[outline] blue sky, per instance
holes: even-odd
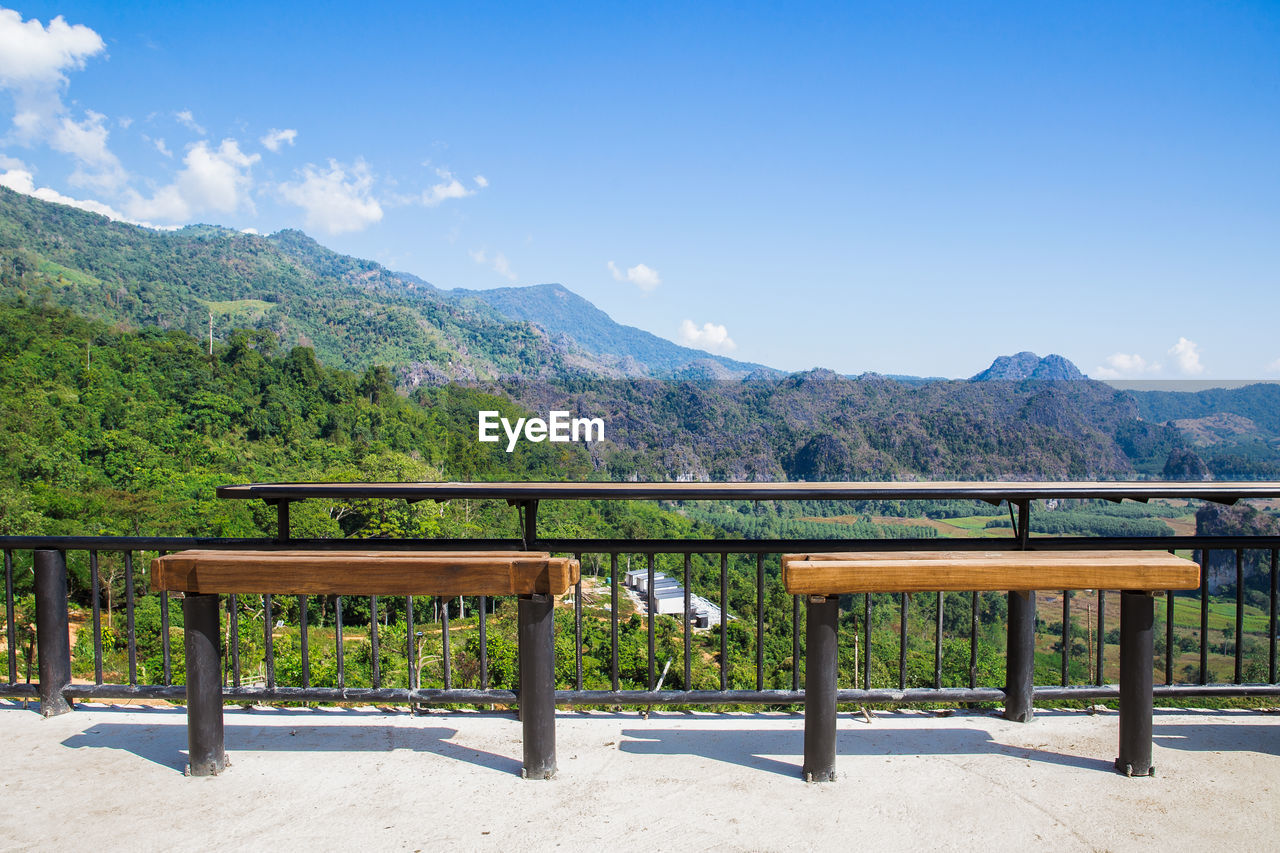
[[[622,321],[674,340],[782,368],[968,376],[1006,352],[1062,353],[1091,375],[1141,379],[1280,377],[1280,3],[1039,4],[971,3],[452,5],[31,2],[0,11],[0,182],[23,191],[97,205],[122,218],[163,225],[209,222],[262,232],[301,227],[328,246],[416,274],[444,288],[562,283]]]

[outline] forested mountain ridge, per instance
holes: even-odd
[[[1170,453],[1184,444],[1175,428],[1140,420],[1133,399],[1099,382],[899,382],[875,376],[848,379],[827,371],[811,371],[777,380],[711,381],[578,380],[547,383],[502,382],[483,386],[537,412],[562,407],[577,416],[604,417],[610,441],[592,448],[593,459],[614,479],[757,480],[1115,479],[1160,474]]]
[[[358,370],[375,363],[395,366],[408,383],[508,376],[538,377],[579,373],[608,376],[619,374],[577,349],[552,342],[546,334],[528,323],[507,321],[491,309],[457,305],[425,282],[324,248],[301,232],[285,231],[266,237],[203,224],[166,232],[145,229],[66,206],[45,202],[0,187],[0,294],[65,306],[85,315],[134,329],[152,325],[205,338],[212,314],[215,338],[223,340],[237,327],[269,330],[285,345],[311,346],[326,364]]]

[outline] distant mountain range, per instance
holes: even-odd
[[[825,369],[793,374],[684,347],[616,321],[558,283],[487,291],[443,290],[416,276],[331,251],[299,231],[287,230],[265,237],[202,224],[168,232],[139,228],[0,188],[0,295],[36,305],[49,302],[126,329],[179,329],[204,340],[212,317],[214,338],[250,335],[250,344],[268,355],[276,347],[308,346],[325,364],[360,371],[378,363],[392,367],[402,388],[457,382],[479,382],[537,411],[551,404],[611,415],[612,441],[595,460],[616,478],[681,476],[702,478],[785,477],[801,479],[1042,476],[1081,477],[1161,476],[1280,477],[1280,385],[1200,392],[1124,391],[1088,379],[1064,357],[1023,352],[999,358],[969,381],[878,376],[845,377]]]
[[[534,286],[477,290],[455,289],[443,294],[463,305],[477,301],[484,303],[508,320],[531,323],[546,331],[555,339],[564,339],[609,364],[627,376],[733,379],[753,374],[779,377],[786,374],[759,364],[744,362],[681,346],[637,328],[620,324],[591,303],[559,284],[543,284]]]

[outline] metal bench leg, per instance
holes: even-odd
[[[224,733],[220,652],[219,599],[216,594],[187,594],[183,603],[186,670],[189,764],[187,772],[192,776],[208,776],[220,774],[228,764],[224,748]]]
[[[803,778],[809,782],[835,781],[836,776],[837,648],[838,596],[808,595],[806,635],[804,743]]]
[[[72,707],[61,691],[71,683],[71,663],[68,618],[68,594],[66,560],[63,552],[54,550],[36,550],[34,554],[34,588],[36,608],[36,638],[38,657],[40,712],[45,718],[71,712]]]
[[[1006,664],[1006,693],[1004,718],[1012,721],[1029,722],[1033,718],[1034,652],[1036,605],[1034,591],[1026,592],[1010,592],[1008,596],[1008,624]]]
[[[1153,676],[1153,644],[1154,598],[1147,592],[1125,590],[1121,594],[1120,659],[1119,756],[1116,760],[1116,769],[1128,776],[1145,776],[1154,774],[1152,763]]]
[[[523,760],[522,777],[529,779],[550,779],[556,774],[553,595],[533,594],[518,596],[518,632],[520,683],[519,703],[523,730]]]

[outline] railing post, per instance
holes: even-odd
[[[1126,590],[1121,593],[1119,748],[1116,769],[1128,776],[1146,776],[1152,774],[1153,661],[1153,642],[1154,600],[1148,592]]]
[[[807,611],[805,674],[804,753],[802,773],[806,782],[834,781],[836,777],[836,726],[837,654],[838,596],[808,595]]]
[[[553,596],[542,594],[519,595],[518,606],[518,644],[520,683],[519,702],[523,731],[523,758],[522,777],[529,779],[551,779],[556,772]]]
[[[1036,608],[1034,591],[1015,591],[1008,594],[1008,632],[1006,660],[1006,693],[1004,717],[1009,720],[1020,722],[1029,722],[1033,716],[1034,650]]]
[[[36,550],[34,554],[34,595],[35,593],[40,712],[45,717],[60,715],[72,710],[71,704],[61,693],[71,682],[71,670],[67,596],[67,577],[65,553],[55,550]]]
[[[220,650],[219,597],[215,594],[187,594],[183,600],[189,756],[188,774],[192,776],[211,776],[220,774],[228,763],[224,749],[224,734]]]

